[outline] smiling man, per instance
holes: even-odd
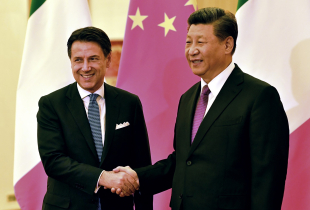
[[[128,167],[118,167],[115,172],[119,171],[128,173],[135,179],[139,179],[141,194],[149,193],[154,194],[172,187],[172,192],[170,205],[173,210],[217,210],[221,209],[248,210],[280,210],[282,201],[287,170],[289,137],[288,121],[277,91],[274,87],[243,72],[237,65],[232,62],[232,57],[235,50],[238,31],[237,23],[233,14],[220,8],[205,8],[192,13],[188,19],[188,31],[185,48],[185,55],[190,67],[195,75],[202,79],[181,96],[178,108],[174,137],[174,151],[168,158],[158,162],[153,165],[133,170]],[[121,190],[117,188],[116,193],[120,194]]]
[[[47,190],[43,203],[42,210],[58,210],[62,209],[79,210],[96,210],[100,209],[133,210],[133,204],[137,210],[152,210],[152,195],[144,196],[138,193],[132,194],[138,187],[131,176],[124,173],[107,172],[119,165],[128,165],[132,167],[141,167],[151,164],[149,144],[141,103],[137,96],[104,83],[105,73],[111,62],[111,44],[107,35],[100,29],[93,27],[86,27],[73,32],[67,43],[68,53],[71,63],[72,72],[76,82],[54,92],[42,97],[39,102],[39,110],[37,115],[38,127],[38,148],[44,168],[48,177]],[[105,188],[121,188],[125,195],[130,196],[122,199]],[[129,180],[134,184],[121,185],[124,180]]]

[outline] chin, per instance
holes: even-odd
[[[80,87],[82,87],[82,88],[88,91],[90,91],[95,87],[91,86],[85,85]]]
[[[203,72],[196,70],[192,70],[193,74],[194,74],[200,77],[203,75]]]

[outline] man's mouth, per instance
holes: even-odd
[[[82,77],[85,78],[89,78],[93,76],[94,76],[94,74],[90,74],[84,75],[81,74]]]
[[[202,60],[191,60],[192,63],[197,64],[202,62]]]

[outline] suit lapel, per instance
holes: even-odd
[[[66,103],[68,108],[76,122],[88,145],[90,149],[96,158],[98,159],[98,158],[91,131],[90,127],[83,102],[83,101],[78,93],[76,81],[75,83],[71,84],[68,90],[66,99]]]
[[[119,103],[117,103],[117,98],[118,94],[114,89],[114,88],[109,85],[105,83],[104,84],[105,94],[106,114],[105,135],[104,146],[102,155],[101,160],[101,165],[107,155],[112,142],[114,138],[115,130],[115,128],[119,114]]]
[[[243,87],[242,82],[243,84],[243,75],[244,73],[240,70],[238,66],[236,64],[236,67],[228,78],[217,97],[213,103],[207,114],[203,120],[198,130],[191,147],[189,155],[191,155],[193,152],[197,147],[210,128],[216,120],[225,109],[234,99],[237,95],[242,89]]]
[[[198,82],[197,84],[193,86],[192,90],[188,93],[188,97],[181,99],[186,102],[185,108],[180,111],[179,115],[182,115],[180,122],[179,121],[180,125],[179,127],[183,129],[177,132],[181,132],[179,136],[185,137],[180,139],[184,139],[184,142],[182,142],[182,146],[179,148],[185,149],[185,155],[186,153],[187,155],[190,150],[191,146],[191,137],[193,120],[195,112],[197,102],[200,94],[200,90],[201,82]],[[182,111],[184,110],[189,110],[187,111]]]

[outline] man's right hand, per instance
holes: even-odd
[[[114,169],[113,168],[113,172],[118,173],[125,173],[129,175],[135,180],[139,187],[139,179],[136,172],[129,167],[130,166],[122,167],[120,166],[118,167]],[[118,194],[120,197],[124,197],[125,195],[125,193],[124,193],[122,188],[111,188],[111,192],[114,193]]]
[[[99,185],[105,187],[105,189],[111,189],[112,193],[113,191],[115,192],[122,197],[131,195],[132,194],[137,190],[139,190],[139,182],[138,178],[130,175],[129,174],[133,172],[131,172],[126,167],[119,167],[115,169],[114,168],[115,172],[109,171],[104,171],[101,176],[99,180]],[[125,170],[122,168],[126,168]],[[130,173],[126,173],[126,172],[126,171]]]

